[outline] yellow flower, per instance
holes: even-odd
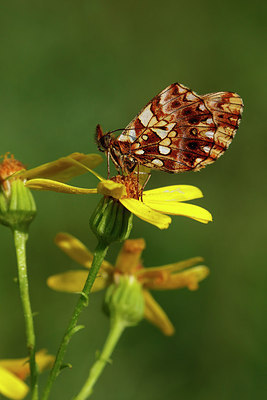
[[[100,269],[99,274],[93,286],[93,291],[97,291],[106,287],[115,281],[121,275],[133,275],[142,285],[145,304],[145,318],[155,325],[166,335],[172,335],[175,329],[166,314],[150,293],[149,290],[165,290],[176,289],[186,287],[191,290],[196,290],[198,287],[198,283],[208,275],[209,271],[207,267],[202,265],[192,266],[203,261],[202,257],[196,257],[183,261],[158,267],[144,268],[140,259],[141,254],[145,247],[145,241],[141,239],[125,241],[116,261],[115,268],[105,260]],[[85,268],[90,269],[93,256],[89,250],[76,238],[66,233],[59,233],[55,239],[56,244],[71,258],[85,267]],[[81,292],[88,274],[87,270],[71,270],[64,273],[55,275],[49,277],[47,283],[49,287],[57,291],[70,292]]]
[[[10,399],[23,399],[27,395],[29,388],[23,381],[29,376],[30,372],[28,358],[12,359],[4,359],[0,360],[0,393]],[[47,351],[43,349],[36,353],[36,361],[40,372],[44,371],[45,369],[50,368],[53,364],[54,360],[54,356],[47,354]]]
[[[99,193],[105,196],[110,196],[117,200],[132,213],[141,219],[162,229],[167,229],[171,222],[170,215],[179,215],[188,217],[203,223],[207,223],[212,220],[211,214],[203,208],[192,204],[185,203],[185,201],[191,200],[203,197],[202,192],[198,188],[188,185],[180,185],[168,186],[156,189],[141,192],[139,183],[135,174],[133,173],[127,176],[118,175],[111,180],[106,180],[76,159],[69,159],[69,163],[73,163],[73,168],[76,166],[87,170],[94,174],[100,181],[97,188],[88,189],[71,186],[65,183],[60,179],[47,179],[46,171],[43,172],[42,177],[37,176],[29,172],[24,174],[24,178],[30,179],[25,183],[28,188],[39,190],[50,190],[65,193],[75,193],[80,194]],[[71,177],[69,173],[68,179]]]
[[[94,168],[97,165],[102,162],[102,158],[96,154],[87,155],[80,153],[74,153],[57,160],[26,171],[25,166],[12,155],[10,157],[8,152],[0,163],[0,223],[15,229],[26,229],[32,221],[36,214],[36,206],[31,191],[26,186],[27,180],[31,179],[44,178],[48,179],[53,178],[50,183],[57,182],[64,186],[65,181],[82,174],[86,172],[88,167]],[[96,190],[84,189],[80,189],[80,193],[96,193]]]

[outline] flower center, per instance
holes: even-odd
[[[131,172],[128,176],[117,175],[111,178],[111,180],[117,183],[123,184],[125,187],[128,199],[129,198],[133,198],[138,200],[140,196],[141,188],[139,184],[138,180],[135,174]]]
[[[16,160],[12,154],[11,155],[9,159],[8,155],[9,157],[9,153],[7,153],[4,155],[4,159],[0,165],[0,184],[4,182],[5,180],[16,172],[23,170],[25,167],[20,161]]]

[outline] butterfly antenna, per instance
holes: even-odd
[[[130,131],[134,129],[135,131],[147,129],[145,128],[119,128],[121,129],[112,130],[114,131],[110,131],[106,134],[110,134],[120,131]],[[131,137],[134,141],[136,138],[136,137],[131,135],[128,136]]]
[[[114,133],[118,131],[123,131],[126,130],[124,131],[134,130],[132,129],[137,130],[143,130],[147,128],[145,127],[138,127],[140,128],[134,127],[136,128],[121,128],[111,131],[107,132],[110,133]]]
[[[114,133],[118,131],[122,131],[127,129],[124,128],[121,128],[111,131],[108,132],[109,134]]]

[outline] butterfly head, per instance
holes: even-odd
[[[99,150],[106,153],[108,155],[106,156],[111,156],[112,160],[114,163],[116,167],[121,167],[122,162],[121,161],[122,154],[121,154],[119,145],[116,140],[111,134],[113,132],[110,132],[104,133],[100,125],[97,125],[96,130],[96,139],[97,145]]]
[[[110,132],[106,133],[103,132],[102,127],[98,124],[96,127],[96,136],[95,134],[96,141],[99,151],[104,152],[108,151],[111,145],[111,136]]]
[[[133,171],[136,165],[134,158],[130,157],[127,150],[122,147],[122,143],[120,143],[117,139],[113,137],[111,132],[104,133],[100,125],[97,125],[96,130],[96,139],[97,145],[99,150],[106,153],[108,157],[110,156],[115,166],[118,170],[120,169],[124,172],[128,173]]]

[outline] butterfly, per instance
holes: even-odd
[[[118,170],[127,175],[140,165],[151,169],[155,169],[171,173],[177,173],[187,171],[197,171],[218,159],[230,145],[237,130],[240,122],[243,109],[243,103],[241,98],[238,94],[230,92],[220,92],[208,94],[201,96],[179,83],[173,83],[152,99],[128,125],[117,138],[112,135],[115,131],[104,133],[99,124],[96,129],[96,138],[99,150],[104,151],[112,160]]]

